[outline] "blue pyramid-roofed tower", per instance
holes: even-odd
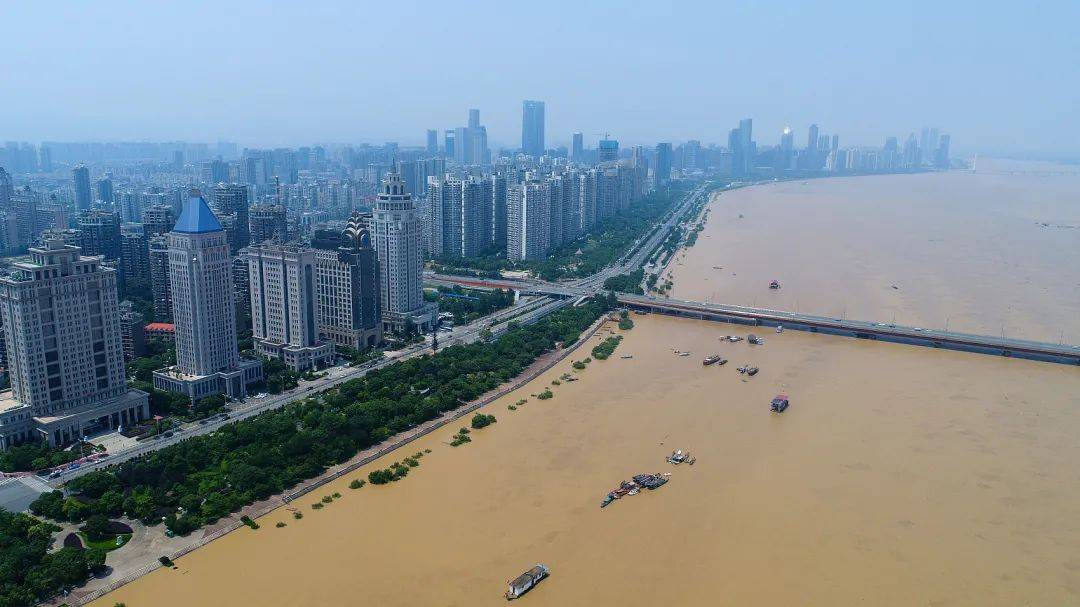
[[[181,214],[172,231],[182,233],[205,233],[223,231],[222,226],[204,199],[200,196],[192,196],[186,202]]]

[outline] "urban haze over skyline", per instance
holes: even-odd
[[[695,139],[724,144],[731,122],[752,115],[761,141],[774,142],[788,125],[802,141],[811,122],[843,135],[850,145],[880,145],[887,135],[903,137],[925,125],[948,126],[958,144],[956,152],[1076,159],[1080,128],[1071,111],[1080,103],[1080,87],[1070,79],[1080,47],[1071,30],[1080,13],[1075,2],[1049,2],[1038,9],[979,3],[872,6],[849,2],[807,8],[789,2],[771,9],[691,3],[671,7],[658,3],[547,3],[543,5],[314,2],[151,5],[104,2],[73,5],[8,5],[0,53],[7,93],[0,101],[2,140],[230,140],[253,146],[393,141],[423,146],[426,129],[461,123],[466,108],[481,109],[491,147],[519,147],[523,98],[545,101],[546,147],[569,146],[573,132],[582,132],[591,148],[605,131],[626,144]],[[467,29],[477,36],[449,35]]]

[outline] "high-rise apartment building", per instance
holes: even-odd
[[[426,153],[429,155],[434,155],[438,154],[438,131],[434,129],[429,129],[426,133]]]
[[[517,261],[542,259],[546,257],[549,249],[551,237],[551,206],[548,183],[544,181],[531,179],[524,182],[508,186],[507,198],[508,210],[508,221],[507,254],[509,259]]]
[[[405,189],[404,184],[397,173],[389,173],[381,186],[374,208],[375,242],[380,268],[380,304],[384,329],[388,331],[405,331],[414,327],[423,330],[432,325],[437,315],[437,305],[425,303],[423,298],[422,277],[423,261],[421,245],[421,223],[411,196]]]
[[[543,101],[524,100],[523,104],[521,148],[524,153],[536,157],[543,156],[545,149],[545,105]]]
[[[170,231],[175,222],[172,208],[168,205],[153,205],[144,210],[142,214],[143,231],[148,237],[162,235]]]
[[[281,359],[290,369],[300,372],[323,367],[332,361],[334,354],[333,343],[320,339],[317,315],[317,284],[315,254],[313,248],[300,244],[262,243],[245,248],[241,253],[248,263],[253,337],[256,352],[265,357]]]
[[[100,258],[80,256],[80,248],[52,238],[39,247],[30,247],[30,261],[13,263],[13,273],[0,279],[0,309],[9,364],[11,392],[0,393],[0,449],[21,442],[43,440],[53,447],[79,440],[88,433],[132,424],[149,417],[148,396],[145,392],[127,389],[120,326],[116,271],[102,266]]]
[[[233,398],[243,398],[246,394],[246,386],[263,378],[261,362],[239,358],[237,346],[231,260],[225,233],[220,223],[202,197],[195,195],[189,198],[173,230],[168,234],[169,266],[169,279],[176,336],[176,365],[154,373],[154,383],[157,388],[185,394],[194,400],[222,392]]]
[[[619,145],[617,140],[603,139],[598,142],[598,160],[601,162],[609,162],[618,160],[619,150]]]
[[[505,250],[507,241],[507,189],[508,185],[507,176],[500,174],[496,174],[491,177],[492,197],[492,245],[501,250]]]
[[[121,221],[118,213],[103,210],[93,209],[81,214],[78,221],[79,243],[83,253],[87,255],[101,255],[107,260],[119,260],[121,256]]]
[[[570,159],[576,163],[581,163],[585,161],[584,155],[583,134],[580,132],[575,132],[572,136],[572,143]]]
[[[111,174],[107,174],[105,177],[96,182],[97,199],[105,203],[112,204],[114,201],[114,189]]]
[[[91,208],[93,201],[89,171],[87,167],[83,165],[79,165],[73,169],[73,173],[75,200],[76,207],[80,210],[87,210]]]
[[[168,240],[165,235],[149,236],[147,240],[148,248],[149,274],[153,299],[154,313],[155,322],[172,323],[172,301],[169,280],[169,255]]]
[[[232,183],[219,183],[211,189],[211,207],[218,219],[231,218],[228,223],[231,228],[226,228],[227,236],[230,246],[230,252],[235,255],[241,249],[249,244],[250,238],[248,189],[245,185]]]
[[[251,207],[249,219],[249,239],[251,244],[256,244],[270,240],[274,240],[278,242],[286,242],[288,238],[288,226],[286,210],[284,206],[275,204],[264,204]]]
[[[672,147],[671,143],[662,142],[657,144],[655,150],[655,158],[654,179],[657,186],[660,187],[669,183],[671,178]]]

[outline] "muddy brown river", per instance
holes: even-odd
[[[261,530],[242,529],[178,560],[178,570],[158,570],[94,603],[103,606],[275,605],[503,605],[505,581],[539,562],[551,568],[552,576],[520,600],[522,605],[1065,605],[1080,602],[1080,475],[1074,462],[1080,460],[1080,373],[1074,367],[795,332],[765,333],[765,346],[719,342],[721,334],[748,332],[745,327],[656,316],[634,316],[637,324],[610,360],[592,362],[576,382],[553,386],[553,400],[529,398],[571,368],[567,359],[523,389],[487,407],[499,423],[473,433],[474,442],[454,449],[446,444],[453,430],[439,431],[405,450],[433,449],[407,478],[395,484],[350,490],[345,479],[299,501],[302,521],[283,508],[259,520]],[[638,472],[672,472],[668,485],[600,508],[603,494]],[[663,460],[675,448],[691,450],[697,465],[672,467]],[[780,391],[790,395],[791,408],[781,416],[768,412],[769,400]],[[336,490],[344,496],[319,512],[309,505]],[[729,358],[727,365],[703,367],[701,359],[714,352]],[[747,362],[762,368],[750,379],[735,370]],[[514,412],[506,406],[523,397],[530,401]]]
[[[668,265],[674,276],[672,297],[804,312],[835,317],[1057,342],[1080,343],[1080,175],[1045,176],[980,174],[954,172],[792,181],[752,187],[718,194],[710,204],[709,219],[696,244]],[[780,281],[781,290],[768,289],[771,280]]]

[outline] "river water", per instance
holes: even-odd
[[[592,362],[576,382],[554,386],[555,398],[508,411],[505,406],[540,390],[571,367],[568,359],[517,393],[487,407],[499,423],[472,434],[474,442],[454,449],[445,444],[452,430],[439,431],[405,450],[432,449],[410,476],[397,484],[349,490],[344,480],[300,501],[302,521],[283,509],[262,518],[260,530],[241,529],[177,561],[179,570],[160,570],[100,600],[99,605],[158,606],[219,605],[501,605],[504,581],[541,561],[553,574],[522,601],[532,605],[1019,605],[1062,605],[1080,602],[1080,479],[1074,462],[1080,460],[1080,375],[1074,367],[803,333],[767,334],[765,346],[721,343],[720,335],[746,329],[718,323],[636,315],[637,324],[610,360]],[[672,471],[669,485],[599,508],[603,494],[638,472]],[[699,459],[695,466],[670,467],[663,459],[674,448],[690,449]],[[778,391],[790,394],[792,406],[782,417],[768,413],[768,402]],[[310,503],[337,490],[344,496],[320,511],[310,510]],[[731,359],[726,366],[703,367],[700,358],[715,351]],[[748,380],[734,368],[749,361],[763,370]],[[688,357],[675,356],[671,347],[694,352]]]
[[[765,346],[720,342],[726,333],[747,334],[746,326],[640,315],[612,359],[592,362],[576,382],[550,383],[571,369],[569,358],[518,391],[485,408],[499,423],[472,433],[473,442],[455,449],[446,444],[454,430],[440,430],[354,476],[424,448],[433,450],[406,479],[391,485],[349,490],[346,478],[298,501],[302,521],[283,508],[260,519],[261,530],[241,529],[97,601],[99,606],[269,605],[502,606],[505,581],[539,562],[553,575],[521,600],[525,605],[1002,605],[1080,605],[1080,392],[1080,373],[1076,367],[791,331],[765,334]],[[710,224],[676,270],[675,295],[814,311],[906,323],[994,333],[1004,318],[1007,332],[1048,339],[1077,334],[1078,229],[1036,226],[1077,224],[1076,199],[1033,184],[1019,206],[1014,194],[987,197],[978,192],[1015,192],[1020,187],[997,176],[950,174],[823,180],[770,185],[721,194],[712,205]],[[671,471],[667,486],[599,508],[604,494],[636,473]],[[696,454],[697,465],[672,467],[663,460],[676,447]],[[792,407],[780,417],[767,412],[769,400],[781,391],[790,395]],[[957,194],[934,204],[917,195],[947,186]],[[703,367],[701,357],[716,352],[731,360],[724,366]],[[317,512],[309,504],[336,491],[344,496]],[[751,379],[735,368],[750,362],[762,370]],[[530,396],[550,386],[556,397],[544,402]],[[779,293],[764,288],[772,277],[784,282]],[[966,219],[952,204],[978,209]],[[514,412],[506,407],[522,397],[530,401]]]
[[[668,265],[675,278],[671,297],[798,311],[836,317],[1022,338],[1080,344],[1080,175],[1056,176],[1007,175],[952,172],[794,181],[751,187],[718,194],[709,205],[709,220],[696,245]],[[780,281],[781,290],[769,290],[770,280]]]

